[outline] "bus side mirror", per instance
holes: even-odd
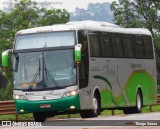
[[[13,49],[8,49],[9,50],[5,50],[3,53],[2,51],[2,69],[5,70],[9,67],[9,59],[8,55],[9,57],[9,52],[13,51]]]
[[[77,44],[75,47],[75,53],[74,51],[75,55],[75,61],[78,65],[81,61],[81,49],[82,45],[81,44]]]

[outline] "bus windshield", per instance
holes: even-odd
[[[49,89],[57,87],[62,88],[68,86],[75,85],[76,83],[76,71],[74,62],[73,51],[72,49],[69,49],[65,50],[59,50],[49,51],[35,52],[21,53],[17,53],[18,55],[18,66],[17,70],[14,71],[14,89],[29,89],[31,86],[31,89]],[[14,60],[14,65],[16,65],[17,64],[16,57]]]
[[[16,37],[15,46],[15,50],[26,49],[30,49],[41,48],[50,47],[71,46],[75,45],[75,32],[73,31],[65,31],[63,32],[59,32],[43,33],[27,34],[23,35],[19,35]]]

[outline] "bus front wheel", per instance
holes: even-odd
[[[80,115],[82,118],[86,118],[97,117],[100,113],[100,99],[98,95],[96,94],[95,94],[92,101],[93,101],[93,109],[89,110],[82,110],[80,111]]]
[[[35,112],[33,113],[34,119],[36,122],[44,122],[46,119],[46,117],[45,113],[41,112]]]

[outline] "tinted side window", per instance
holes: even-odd
[[[112,36],[112,41],[114,41],[114,47],[115,49],[116,57],[124,57],[124,46],[122,36],[118,35],[116,36]]]
[[[145,36],[144,38],[143,36],[145,48],[146,54],[146,58],[151,59],[153,58],[153,50],[152,41],[151,37]]]
[[[134,37],[132,36],[125,36],[124,39],[125,55],[125,57],[130,58],[134,58],[135,57],[134,48]]]
[[[100,38],[99,33],[90,33],[89,36],[90,52],[91,57],[100,57],[101,56],[100,43]]]
[[[101,40],[102,53],[103,57],[114,57],[113,49],[113,45],[111,41],[110,35],[106,33],[102,33],[102,37],[101,35],[102,41]]]
[[[135,48],[136,58],[146,58],[145,48],[142,36],[136,36],[135,41]]]

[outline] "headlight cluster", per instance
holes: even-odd
[[[64,93],[63,96],[64,97],[74,96],[78,94],[80,92],[77,90],[72,90],[74,91],[69,91]]]
[[[13,95],[13,98],[17,100],[25,100],[27,98],[23,95]]]

